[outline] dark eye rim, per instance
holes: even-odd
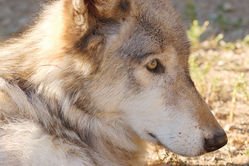
[[[149,65],[146,65],[146,69],[150,72],[156,74],[161,74],[165,72],[165,68],[161,63],[159,59],[154,59],[149,62],[151,62],[155,60],[156,60],[157,64],[157,66],[155,69],[151,69],[147,66]]]

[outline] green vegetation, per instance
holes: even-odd
[[[248,150],[247,149],[245,153],[248,157],[249,155],[249,149]]]
[[[198,47],[199,43],[200,45],[202,35],[206,32],[207,28],[208,28],[209,22],[205,22],[203,25],[199,25],[201,24],[196,20],[194,20],[191,27],[190,28],[187,32],[187,34],[191,43],[193,47]]]

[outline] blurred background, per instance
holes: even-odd
[[[212,109],[214,114],[227,132],[229,140],[228,145],[217,152],[209,154],[196,158],[186,158],[175,155],[159,148],[152,148],[153,152],[148,158],[150,164],[155,165],[236,165],[249,165],[249,0],[173,0],[174,5],[181,14],[189,39],[192,45],[192,52],[189,62],[191,70],[191,74],[198,89]],[[19,32],[24,30],[34,19],[40,8],[43,0],[0,0],[0,41],[14,35]]]

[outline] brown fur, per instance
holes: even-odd
[[[46,150],[46,145],[52,149],[51,156],[44,155],[58,165],[63,161],[65,165],[143,165],[143,160],[145,149],[144,141],[123,119],[123,112],[116,110],[118,103],[113,102],[119,99],[120,93],[111,88],[121,86],[120,80],[130,80],[126,86],[130,93],[140,93],[149,80],[142,78],[140,80],[135,77],[133,71],[135,67],[151,54],[160,54],[164,52],[170,53],[171,48],[176,51],[179,61],[180,70],[184,77],[179,78],[179,87],[185,86],[193,88],[187,94],[197,93],[191,83],[185,84],[186,80],[190,80],[188,73],[187,62],[189,51],[189,44],[178,17],[168,0],[158,0],[154,1],[146,0],[137,0],[133,1],[127,0],[58,0],[46,5],[36,24],[18,38],[7,41],[0,46],[0,126],[0,165],[16,164],[26,165],[41,164],[34,161],[31,156],[35,159],[41,159],[42,153],[32,145],[31,150],[39,153],[29,153],[29,144],[26,140],[41,142]],[[207,121],[213,123],[214,128],[219,127],[214,118],[207,113],[208,109],[204,103],[198,95],[192,95],[199,108],[205,105],[204,113],[196,113],[201,121]],[[178,70],[171,61],[165,72]],[[171,99],[167,102],[173,103],[178,100]],[[164,61],[169,61],[170,57],[164,57]],[[43,165],[49,165],[45,159]],[[178,87],[174,84],[172,91]],[[109,110],[101,110],[102,106]],[[204,126],[208,122],[202,122]],[[42,142],[43,138],[47,141]],[[66,155],[65,159],[61,156]],[[101,96],[103,100],[99,101]]]

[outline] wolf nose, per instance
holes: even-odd
[[[217,150],[227,144],[227,136],[225,132],[223,131],[221,132],[220,132],[216,134],[211,138],[207,139],[205,139],[205,143],[204,147],[207,152],[211,152]]]

